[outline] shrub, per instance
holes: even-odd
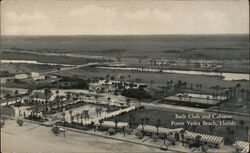
[[[151,98],[151,94],[150,96],[144,89],[124,89],[121,94],[122,95],[130,98],[145,99]]]

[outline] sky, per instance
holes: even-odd
[[[1,0],[1,34],[4,35],[140,35],[163,34],[249,34],[249,7],[248,0],[186,0],[129,0],[118,0],[114,1],[110,0],[91,0],[93,1],[82,0],[84,1],[76,0]]]

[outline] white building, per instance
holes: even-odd
[[[171,60],[159,59],[152,59],[151,62],[152,65],[159,66],[176,66],[177,64],[176,65],[176,61]]]
[[[5,84],[8,80],[10,78],[0,78],[1,82],[1,84]]]
[[[31,78],[34,80],[41,80],[45,79],[45,76],[44,75],[40,75],[40,73],[36,72],[31,72]]]
[[[27,74],[16,74],[15,77],[15,79],[26,79],[30,76]]]
[[[104,121],[101,126],[103,127],[101,128],[115,128],[116,126],[114,121]],[[117,128],[120,129],[125,128],[123,127],[128,128],[128,123],[126,122],[118,122],[117,124]],[[93,124],[95,125],[93,126],[100,127],[100,123],[98,122],[97,122]]]
[[[249,147],[250,143],[249,142],[241,141],[237,141],[233,144],[233,148],[234,148],[240,153],[249,153]]]
[[[104,80],[100,80],[96,83],[91,83],[90,85],[90,89],[95,90],[99,90],[99,89],[106,92],[110,91],[114,91],[114,90],[118,89],[119,86],[124,87],[126,89],[130,89],[130,88],[134,89],[138,89],[140,87],[147,87],[147,85],[143,83],[133,82],[132,81],[130,82],[118,81]]]

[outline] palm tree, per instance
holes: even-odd
[[[59,110],[63,110],[63,96],[59,96],[60,108]]]
[[[187,97],[189,98],[189,102],[190,100],[191,102],[192,96]]]
[[[86,115],[84,111],[83,110],[80,114],[81,125],[82,123],[83,125],[83,117],[87,116]]]
[[[229,99],[229,89],[226,89],[225,92],[226,101],[230,100]]]
[[[190,89],[193,90],[193,84],[190,84]]]
[[[237,91],[237,95],[239,95],[240,87],[241,89],[241,84],[239,83],[237,83],[235,87],[236,87]]]
[[[31,95],[33,91],[33,90],[30,86],[27,91],[27,93],[29,97],[29,101],[28,101],[30,104]]]
[[[239,122],[240,124],[240,126],[242,129],[245,124],[245,121],[244,120],[240,120]]]
[[[120,78],[120,82],[123,82],[125,78],[124,76],[120,75],[119,80]]]
[[[235,140],[235,132],[236,131],[232,130],[230,132],[231,139],[230,139],[233,143]]]
[[[182,81],[180,79],[177,84],[177,88],[180,89],[181,89],[182,85]]]
[[[141,92],[139,92],[138,95],[137,100],[138,98],[138,104],[140,108],[141,105],[141,95],[142,97]]]
[[[161,121],[162,120],[158,119],[156,125],[157,131],[157,135],[159,132],[159,128],[161,125]]]
[[[192,131],[195,132],[197,127],[197,125],[192,125]]]
[[[95,111],[97,115],[98,118],[99,113],[99,109],[100,108],[96,107]]]
[[[56,90],[56,98],[57,106],[57,110],[59,110],[59,104],[60,106],[59,99],[59,92],[60,91]]]
[[[230,135],[231,127],[226,127],[227,134]]]
[[[56,124],[56,127],[54,127],[51,129],[53,133],[57,136],[60,132],[59,126],[58,128]]]
[[[99,119],[100,128],[99,126],[100,130],[102,129],[102,125],[104,121],[101,119],[100,121]]]
[[[65,112],[62,112],[62,115],[64,123],[66,122],[66,121],[65,114],[66,116]]]
[[[73,120],[72,113],[74,112],[71,110],[69,110],[70,118],[71,123]]]
[[[102,110],[102,107],[100,107],[98,113],[99,111],[100,116],[101,116],[103,108]]]
[[[167,84],[166,88],[168,88],[170,86],[170,82],[166,82],[166,86]]]
[[[77,118],[77,123],[79,123],[79,120],[81,115],[78,113],[74,116]]]
[[[131,99],[126,99],[127,107],[130,107]]]
[[[115,80],[115,78],[116,77],[112,76],[111,75],[110,80]]]
[[[141,118],[140,123],[142,127],[142,133],[144,133],[144,124],[145,126],[144,118]]]
[[[115,125],[115,130],[116,134],[118,130],[117,124],[118,126],[118,119],[116,117],[114,121]]]
[[[110,76],[108,73],[106,76],[106,80],[109,80]]]
[[[207,101],[207,105],[209,102],[210,97],[208,96],[206,97]]]
[[[19,92],[18,90],[15,90],[14,95],[15,93],[15,99],[16,103],[18,103],[17,100]]]
[[[84,110],[83,113],[84,111],[85,122],[88,118],[89,120],[89,110]]]
[[[99,98],[98,95],[94,95],[96,96],[94,97],[96,102],[97,105],[97,99]]]
[[[149,120],[150,120],[147,116],[145,119],[145,123],[148,125],[149,124]]]
[[[201,94],[202,88],[202,84],[199,84],[200,92]]]
[[[110,110],[110,107],[111,97],[107,97],[108,105],[108,110]]]
[[[131,113],[131,127],[134,128],[134,124],[136,123],[136,120],[134,116],[133,117]]]
[[[184,147],[184,134],[186,130],[184,129],[183,128],[180,132],[182,140],[182,144]],[[184,126],[184,128],[185,128],[185,127]]]
[[[245,90],[244,89],[240,89],[240,97],[243,98],[244,96]]]
[[[187,82],[183,82],[184,89],[188,88],[187,87]]]
[[[163,137],[164,143],[165,146],[166,144],[167,134],[165,133],[161,133],[161,137]]]
[[[181,104],[182,96],[181,94],[180,94],[178,95],[179,101]]]
[[[8,92],[5,97],[6,97],[6,104],[8,107],[8,103],[11,96]]]
[[[75,103],[77,103],[79,99],[79,94],[76,94],[75,99]]]
[[[154,82],[152,79],[150,82],[150,83],[151,88]]]
[[[212,135],[215,128],[215,126],[211,125],[209,125],[210,136],[211,135]]]
[[[153,133],[152,137],[154,140],[155,143],[156,141],[159,137],[157,134]]]
[[[45,100],[46,105],[45,105],[47,108],[48,99],[51,93],[51,92],[49,88],[47,88],[44,90]],[[52,108],[52,104],[50,100],[50,111]]]
[[[220,86],[218,85],[215,86],[216,94],[217,100],[218,98]]]
[[[200,135],[196,135],[195,139],[198,146],[200,146],[201,135],[200,137]]]
[[[67,92],[66,97],[67,100],[69,101],[71,98],[71,93],[69,92]]]
[[[170,81],[170,85],[172,88],[173,84],[173,81],[171,79]]]
[[[199,88],[199,84],[196,84],[196,90],[198,91]]]
[[[128,78],[129,78],[129,82],[130,82],[131,76],[129,73]]]
[[[132,126],[132,121],[133,115],[131,111],[129,111],[129,123],[128,121],[129,125],[129,128],[133,127]]]

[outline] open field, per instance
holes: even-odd
[[[176,83],[180,80],[183,82],[187,82],[187,86],[190,86],[190,84],[193,84],[195,89],[195,85],[198,83],[203,85],[202,87],[205,91],[207,90],[211,92],[215,90],[210,89],[212,88],[211,87],[218,85],[225,88],[234,86],[238,83],[240,83],[242,87],[243,88],[248,89],[249,85],[249,81],[229,81],[223,80],[218,77],[205,76],[199,75],[176,74],[166,73],[143,72],[129,71],[115,70],[99,69],[95,69],[93,68],[89,69],[83,68],[85,69],[80,69],[69,71],[60,72],[59,74],[62,75],[70,76],[77,75],[83,77],[89,78],[90,77],[104,77],[108,74],[111,76],[113,76],[118,80],[121,75],[125,77],[125,81],[126,80],[128,79],[128,75],[132,75],[131,76],[132,81],[134,79],[139,78],[146,83],[150,84],[151,79],[152,80],[154,81],[153,86],[166,86],[166,82],[170,81],[171,80],[175,83]]]
[[[35,124],[25,123],[22,127],[18,127],[15,120],[7,120],[5,127],[1,129],[1,139],[2,151],[6,153],[14,152],[19,153],[35,152],[48,153],[54,152],[55,153],[83,152],[118,152],[116,151],[123,152],[158,152],[161,150],[143,146],[115,140],[98,137],[81,133],[72,132],[70,131],[66,131],[66,136],[64,139],[63,135],[56,136],[51,132],[51,128],[40,126]]]
[[[41,55],[26,53],[20,52],[18,51],[14,52],[10,52],[3,51],[2,50],[1,59],[10,60],[33,60],[37,61],[41,63],[48,63],[63,64],[67,64],[76,65],[90,63],[90,62],[105,61],[103,60],[90,59],[81,57],[76,57],[58,56],[53,56]]]
[[[156,58],[179,59],[177,58],[190,59],[249,59],[248,44],[249,39],[248,35],[196,35],[198,36],[190,35],[149,35],[147,36],[50,36],[52,37],[46,36],[42,37],[36,36],[17,37],[13,36],[9,36],[2,37],[2,48],[5,48],[17,50],[28,50],[38,52],[42,51],[45,52],[66,52],[90,55],[98,55],[118,57]]]
[[[9,64],[5,63],[7,64],[1,64],[1,70],[4,71],[9,71],[9,73],[15,74],[19,74],[31,72],[39,72],[39,73],[51,71],[56,71],[59,67],[62,68],[63,66],[47,65],[48,64],[43,65],[37,64],[17,64],[11,63],[13,64]]]

